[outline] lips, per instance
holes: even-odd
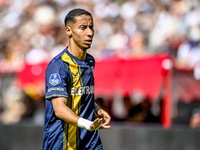
[[[88,44],[92,44],[92,40],[86,40],[84,41]]]

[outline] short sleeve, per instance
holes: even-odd
[[[56,61],[52,62],[48,65],[48,66],[45,73],[46,75],[45,81],[46,85],[46,90],[45,97],[46,99],[50,99],[54,97],[68,97],[68,81],[69,77],[68,76],[68,72],[67,65],[64,64],[60,62],[54,62]]]

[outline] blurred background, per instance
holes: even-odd
[[[33,149],[41,149],[43,130],[45,103],[44,99],[45,89],[44,81],[45,77],[45,69],[51,59],[65,48],[68,44],[68,38],[65,32],[64,21],[65,16],[72,8],[82,8],[88,10],[93,15],[94,21],[95,34],[92,47],[87,51],[93,55],[96,61],[95,72],[95,86],[96,102],[112,116],[112,120],[111,124],[115,127],[108,131],[101,131],[102,139],[105,144],[105,149],[122,149],[151,150],[161,149],[192,150],[198,150],[200,145],[197,140],[200,136],[199,132],[200,122],[200,19],[200,0],[70,0],[0,0],[0,129],[1,133],[6,133],[0,135],[0,149],[12,150]],[[114,137],[113,143],[108,141]],[[25,139],[27,144],[22,144]],[[107,136],[109,131],[111,137]],[[115,138],[119,136],[124,139]]]

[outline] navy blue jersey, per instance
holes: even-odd
[[[45,97],[46,101],[45,122],[44,127],[43,150],[73,150],[80,149],[78,150],[91,149],[91,150],[98,149],[102,150],[102,145],[99,136],[99,131],[89,131],[85,129],[77,127],[63,120],[56,117],[53,108],[52,104],[51,99],[55,97],[64,97],[68,99],[67,106],[75,113],[79,116],[89,120],[94,121],[95,119],[94,104],[94,80],[93,71],[95,63],[94,59],[91,55],[87,54],[85,62],[73,56],[66,48],[51,61],[48,66],[46,70],[46,92]]]

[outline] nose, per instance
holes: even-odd
[[[94,33],[94,30],[88,27],[87,32],[87,36],[89,37],[93,37]]]

